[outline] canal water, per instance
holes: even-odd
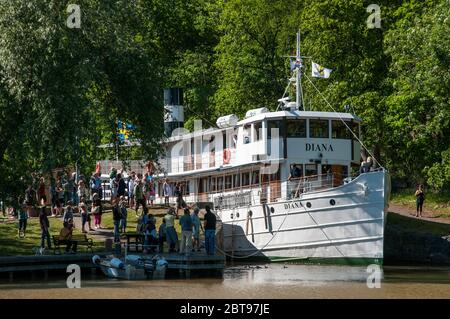
[[[31,280],[27,278],[16,278],[11,282],[4,278],[0,283],[0,298],[117,298],[121,299],[134,298],[183,298],[207,299],[222,298],[281,298],[285,299],[300,298],[450,298],[450,267],[385,266],[382,270],[379,288],[369,288],[367,281],[370,274],[375,275],[372,271],[368,273],[366,267],[344,266],[262,264],[254,265],[236,265],[227,267],[222,278],[203,278],[130,281],[108,279],[100,275],[82,274],[81,289],[67,289],[65,277],[50,276],[46,281],[42,278]],[[375,287],[377,274],[369,282]]]

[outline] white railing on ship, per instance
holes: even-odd
[[[205,193],[196,194],[195,198],[197,202],[211,202],[218,205],[223,208],[237,207],[241,206],[258,204],[262,202],[272,202],[281,198],[290,199],[298,197],[302,194],[320,190],[324,190],[341,185],[346,182],[343,175],[329,173],[327,174],[316,175],[297,178],[292,178],[288,180],[267,181],[262,184],[258,182],[251,185],[236,187],[223,188],[209,191]]]

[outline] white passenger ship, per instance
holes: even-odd
[[[361,151],[359,136],[361,119],[349,113],[302,111],[300,104],[280,98],[281,110],[271,112],[264,108],[247,111],[246,117],[240,120],[234,115],[224,116],[217,121],[218,128],[201,129],[190,133],[181,131],[173,134],[166,143],[166,154],[159,162],[169,182],[183,181],[184,200],[189,203],[210,203],[222,224],[222,232],[218,245],[229,257],[236,258],[260,257],[281,261],[311,261],[339,263],[381,263],[383,259],[383,246],[384,224],[390,190],[390,180],[388,172],[382,168],[359,174]],[[176,89],[165,91],[165,103],[172,115],[166,119],[166,126],[172,129],[183,121],[181,103]],[[296,68],[296,87],[300,89],[301,69]],[[296,179],[289,175],[297,164]],[[297,44],[297,61],[301,61],[299,49]],[[297,92],[297,102],[302,94]],[[355,177],[351,171],[359,172]]]

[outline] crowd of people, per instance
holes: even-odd
[[[126,179],[114,168],[110,171],[109,180],[114,228],[114,241],[119,242],[122,233],[127,231],[128,208],[140,209],[144,212],[138,222],[138,231],[144,235],[147,251],[154,251],[157,246],[162,253],[164,242],[168,242],[169,252],[176,252],[187,254],[193,251],[200,251],[200,230],[205,231],[205,246],[207,254],[214,254],[214,234],[216,219],[208,206],[206,209],[204,226],[200,222],[198,208],[194,208],[192,214],[183,199],[183,191],[181,183],[175,183],[174,191],[166,178],[162,183],[162,192],[165,206],[169,207],[167,213],[162,219],[160,227],[156,230],[156,218],[149,211],[148,206],[153,206],[155,198],[155,181],[151,173],[137,174],[132,171]],[[15,213],[19,222],[19,236],[25,236],[27,221],[33,210],[39,210],[39,221],[41,232],[40,253],[44,252],[46,247],[51,250],[52,244],[49,229],[50,225],[46,206],[50,205],[50,216],[62,219],[62,227],[60,231],[59,240],[66,243],[66,252],[71,253],[76,252],[77,246],[71,239],[75,227],[74,218],[78,214],[81,218],[81,232],[86,233],[102,228],[104,186],[98,172],[94,172],[87,183],[82,175],[77,177],[75,173],[71,174],[58,174],[56,178],[51,177],[48,190],[49,198],[46,191],[47,187],[44,177],[34,177],[33,182],[26,189],[22,203]],[[184,213],[178,220],[181,230],[181,241],[179,241],[175,228],[175,220],[180,209]],[[170,207],[169,200],[172,195],[176,197],[176,207]]]
[[[204,222],[202,226],[199,216],[199,208],[195,207],[191,213],[189,209],[185,203],[182,208],[184,213],[179,219],[179,224],[181,228],[181,240],[179,240],[178,235],[175,229],[176,215],[176,210],[172,207],[168,209],[166,215],[163,216],[159,229],[156,229],[156,218],[152,215],[145,206],[143,215],[138,222],[137,231],[144,235],[144,244],[146,252],[155,252],[157,248],[160,253],[164,252],[164,242],[167,242],[168,252],[173,253],[177,252],[181,254],[189,255],[193,252],[197,252],[201,251],[200,234],[201,229],[205,235],[205,252],[210,255],[215,255],[215,240],[216,216],[211,210],[209,206],[205,207],[206,212],[204,216]],[[119,234],[119,226],[116,227],[116,219],[115,221],[115,239]],[[117,218],[119,218],[119,207],[116,203],[116,210]]]

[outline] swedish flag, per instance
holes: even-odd
[[[122,141],[130,140],[130,136],[132,136],[132,130],[136,129],[134,125],[125,123],[121,121],[118,121],[118,138]]]

